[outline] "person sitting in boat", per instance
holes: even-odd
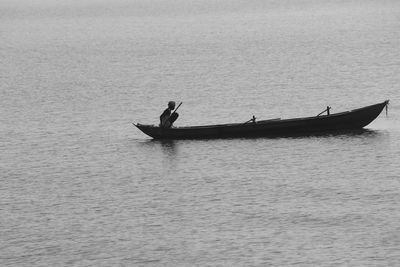
[[[178,113],[174,112],[172,114],[172,112],[175,108],[175,102],[173,101],[169,101],[168,104],[168,108],[164,110],[160,117],[160,127],[166,128],[170,128],[177,119],[179,115]]]

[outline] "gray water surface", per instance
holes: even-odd
[[[226,1],[176,1],[166,0],[104,1],[92,0],[60,2],[0,1],[0,266],[346,266],[396,266],[400,265],[400,95],[400,1]],[[329,104],[335,113],[380,102],[391,99],[388,116],[383,112],[365,131],[342,134],[292,138],[164,141],[154,141],[132,126],[132,122],[157,124],[159,116],[169,100],[183,101],[177,126],[248,121],[254,114],[259,119],[300,117],[316,115]]]

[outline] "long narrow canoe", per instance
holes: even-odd
[[[360,129],[366,126],[376,118],[388,104],[389,100],[384,101],[384,102],[344,112],[327,115],[300,118],[286,119],[276,119],[260,121],[254,121],[247,123],[239,123],[212,125],[165,128],[153,125],[133,124],[144,133],[155,139],[200,139],[223,138],[252,137],[265,137],[288,136],[305,135],[318,133],[335,132],[339,131]]]

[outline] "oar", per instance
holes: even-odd
[[[255,123],[256,121],[256,117],[253,115],[252,119],[249,120],[243,123],[243,124],[247,124],[247,123],[251,122]]]
[[[181,106],[183,102],[180,102],[180,103],[176,109],[175,109],[171,115],[175,113],[176,113],[176,112],[180,106]]]

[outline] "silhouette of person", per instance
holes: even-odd
[[[170,128],[177,119],[179,116],[179,114],[175,112],[172,113],[172,112],[175,108],[175,102],[173,101],[169,101],[168,104],[168,108],[164,110],[164,111],[160,116],[160,127],[166,128]]]

